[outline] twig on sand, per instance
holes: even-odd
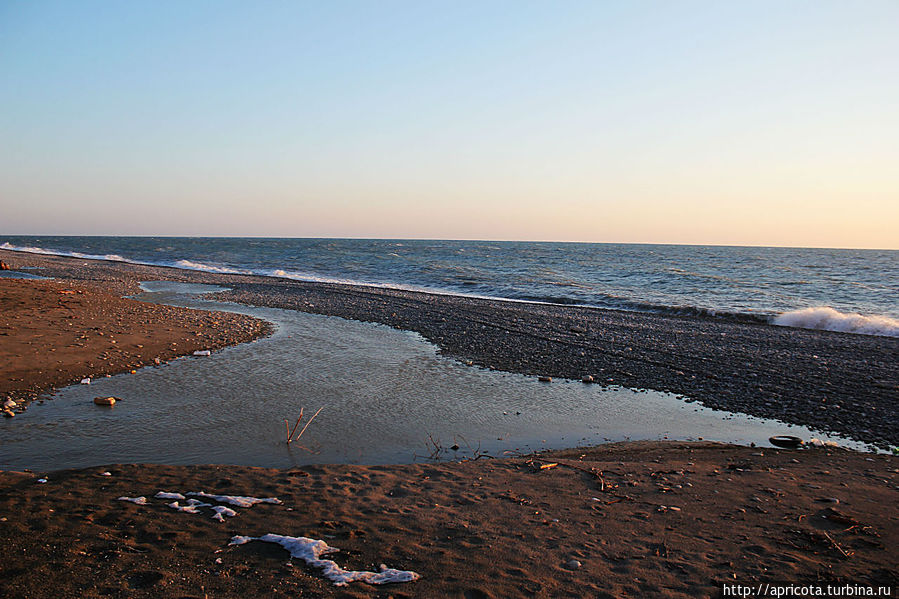
[[[829,540],[833,547],[835,547],[843,556],[848,558],[851,557],[852,553],[847,553],[829,534],[825,531],[823,531],[823,535]]]
[[[459,462],[476,461],[482,458],[486,458],[493,459],[493,457],[486,452],[481,452],[481,444],[479,440],[478,443],[477,448],[473,448],[471,445],[463,435],[459,434],[457,438],[461,438],[467,447],[472,456],[471,458],[464,458]]]

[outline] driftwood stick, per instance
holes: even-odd
[[[324,408],[323,405],[306,423],[297,436],[294,440],[300,439],[303,435],[305,431],[312,422]],[[302,409],[301,411],[301,418],[302,416]]]
[[[287,443],[290,444],[293,440],[293,435],[303,418],[303,414],[304,408],[301,407],[300,414],[292,430],[289,430],[287,439]]]

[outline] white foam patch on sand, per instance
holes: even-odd
[[[199,508],[204,507],[212,507],[210,503],[205,503],[195,499],[188,499],[185,505],[180,505],[178,501],[168,504],[169,507],[178,511],[193,514],[199,513]]]
[[[321,559],[321,556],[337,552],[339,549],[329,546],[324,541],[302,537],[294,537],[271,534],[267,534],[260,537],[234,536],[228,545],[239,545],[254,541],[260,541],[278,544],[285,548],[294,558],[303,559],[308,565],[322,569],[324,576],[332,581],[338,586],[344,586],[352,582],[364,582],[370,584],[379,584],[409,582],[420,579],[420,575],[412,571],[403,571],[390,568],[382,564],[379,572],[344,570],[331,560]]]
[[[241,496],[217,495],[210,494],[203,492],[188,492],[187,495],[199,497],[206,499],[213,500],[220,503],[225,503],[239,507],[248,508],[260,503],[281,504],[281,500],[273,497],[267,498],[260,498]]]
[[[168,492],[160,491],[156,493],[154,497],[160,499],[165,499],[182,500],[186,499],[185,496],[179,493],[174,493]]]
[[[169,508],[185,513],[194,514],[200,513],[200,508],[210,507],[214,513],[211,518],[223,523],[226,517],[236,517],[239,513],[231,508],[226,506],[207,503],[195,498],[186,498],[184,494],[174,492],[158,491],[153,498],[160,499],[172,499],[177,500],[167,504]],[[259,503],[278,504],[282,503],[280,499],[274,497],[262,498],[243,496],[215,495],[202,492],[188,492],[187,495],[244,508],[249,508]],[[148,500],[144,497],[118,497],[122,501],[128,501],[145,506]]]
[[[882,336],[899,337],[899,320],[885,316],[877,315],[867,316],[856,313],[842,313],[830,307],[825,306],[802,309],[781,314],[773,319],[772,324],[783,326]]]
[[[142,496],[138,497],[130,497],[122,496],[117,498],[116,500],[129,502],[134,503],[140,505],[146,505],[147,501],[146,497]]]
[[[213,506],[212,508],[215,513],[211,518],[220,522],[224,522],[224,517],[233,517],[237,516],[237,512],[234,510],[225,506]]]

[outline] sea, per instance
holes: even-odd
[[[754,319],[780,325],[899,337],[899,250],[881,250],[505,241],[268,238],[21,236],[0,236],[0,249],[161,266],[220,273],[250,274],[299,280],[375,286],[518,301],[578,305],[647,312],[699,314],[724,318]]]

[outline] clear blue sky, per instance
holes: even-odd
[[[628,2],[0,2],[0,234],[156,234],[525,239],[871,247],[899,248],[899,1]]]

